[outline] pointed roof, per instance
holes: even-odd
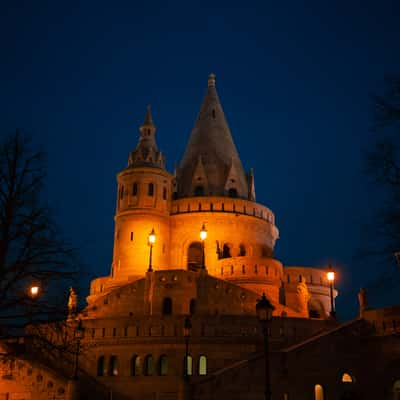
[[[182,159],[180,163],[177,176],[178,186],[178,197],[190,197],[194,195],[193,176],[200,157],[207,177],[208,186],[206,195],[219,196],[228,196],[227,188],[236,189],[238,197],[244,198],[248,198],[248,186],[241,162],[228,125],[215,87],[215,74],[210,74],[208,78],[208,87]],[[230,178],[231,182],[227,182],[230,171],[235,171],[235,176]]]
[[[143,124],[139,127],[140,134],[140,138],[135,150],[130,153],[128,161],[128,167],[147,166],[161,168],[165,168],[165,161],[163,155],[158,149],[155,138],[156,129],[152,118],[150,106],[148,106]]]

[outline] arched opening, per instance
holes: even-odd
[[[188,270],[194,271],[198,271],[201,267],[202,263],[202,244],[199,242],[193,242],[189,245],[188,249],[187,264]]]
[[[231,256],[230,248],[228,244],[224,244],[223,247],[222,253],[222,257],[220,258],[230,258]]]
[[[244,245],[245,244],[240,244],[239,249],[239,256],[246,256],[246,249]]]
[[[152,355],[148,355],[145,357],[144,364],[144,374],[147,376],[152,376],[154,373],[154,363]]]
[[[141,359],[139,356],[135,355],[131,358],[131,376],[140,376],[142,373],[142,364]]]
[[[203,186],[200,185],[196,186],[194,191],[194,195],[200,197],[200,196],[204,196],[204,186]]]
[[[324,400],[324,392],[323,388],[320,384],[316,384],[314,388],[315,394],[315,400]]]
[[[118,376],[118,360],[117,356],[113,355],[112,354],[109,361],[108,376]]]
[[[399,379],[395,381],[393,385],[393,399],[396,400],[400,400],[400,379]]]
[[[189,310],[190,315],[194,315],[196,311],[196,301],[195,299],[191,299],[190,301]]]
[[[199,375],[207,375],[207,358],[205,355],[201,355],[199,359],[199,363],[198,370]]]
[[[188,377],[189,376],[193,375],[193,360],[191,355],[186,355],[184,361],[184,367],[185,373]]]
[[[135,183],[133,183],[132,195],[135,196],[138,194],[138,185],[135,181]]]
[[[351,375],[349,373],[345,372],[346,373],[343,373],[341,377],[341,381],[344,383],[353,383],[353,379]]]
[[[166,355],[161,355],[159,361],[159,374],[160,376],[164,376],[168,375],[168,359]]]
[[[234,198],[238,197],[238,193],[236,188],[230,188],[228,191],[228,196]]]
[[[162,308],[162,314],[165,315],[171,315],[172,313],[172,299],[168,297],[163,299]]]
[[[105,358],[104,356],[100,356],[98,359],[97,366],[97,376],[104,376],[105,374]]]

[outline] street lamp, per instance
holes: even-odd
[[[184,362],[185,371],[184,376],[186,381],[190,380],[189,379],[189,342],[191,335],[192,328],[192,324],[190,318],[187,316],[184,321],[184,326],[183,331],[185,342],[185,364]],[[192,365],[190,365],[190,368],[192,368]]]
[[[148,243],[150,247],[149,263],[148,272],[153,272],[152,265],[152,252],[153,246],[156,241],[156,237],[155,232],[153,227],[152,230],[149,234],[148,239]]]
[[[28,293],[31,298],[34,299],[38,297],[40,293],[40,286],[36,284],[32,284],[28,289]]]
[[[265,368],[265,400],[271,400],[271,389],[270,374],[269,351],[269,346],[268,327],[272,319],[272,314],[275,308],[270,302],[265,295],[265,293],[263,293],[261,298],[257,301],[256,306],[256,313],[259,321],[263,329],[264,341]]]
[[[33,312],[33,301],[37,299],[40,296],[41,292],[41,288],[39,284],[37,283],[31,283],[27,288],[27,294],[31,301],[28,301],[28,322],[30,323],[32,322]]]
[[[84,335],[84,329],[82,325],[82,321],[80,319],[77,326],[75,329],[74,333],[74,337],[76,341],[76,349],[75,358],[74,371],[73,378],[74,380],[78,380],[78,365],[80,349],[80,342]]]
[[[335,318],[336,316],[335,306],[334,301],[333,293],[335,277],[335,273],[333,270],[331,265],[330,264],[328,270],[327,275],[327,279],[329,283],[330,291],[330,298],[331,308],[330,313],[331,317]]]
[[[205,240],[207,237],[207,232],[204,222],[200,231],[200,237],[202,245],[202,265],[201,267],[204,271],[205,267]]]

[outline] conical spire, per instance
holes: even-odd
[[[129,167],[142,166],[150,166],[154,167],[165,168],[165,161],[163,155],[158,149],[155,138],[156,129],[152,118],[150,106],[147,106],[146,113],[143,124],[139,127],[140,135],[138,144],[135,151],[131,152],[129,157],[128,164]]]
[[[228,125],[216,90],[214,73],[208,76],[208,87],[183,157],[179,166],[177,178],[178,184],[178,197],[189,197],[194,196],[196,192],[201,192],[194,187],[193,178],[199,157],[202,161],[208,184],[206,195],[217,196],[237,196],[243,198],[248,198],[248,186],[241,162]],[[233,170],[235,176],[231,175]]]

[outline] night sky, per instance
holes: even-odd
[[[371,284],[384,266],[377,266],[370,261],[360,261],[356,254],[363,245],[362,225],[372,219],[372,210],[379,205],[379,199],[363,170],[366,149],[371,141],[371,119],[370,94],[382,90],[384,75],[400,74],[400,1],[274,2],[270,1],[222,2],[191,1],[177,2],[25,1],[2,2],[0,16],[0,135],[5,136],[17,128],[32,135],[35,143],[47,152],[49,169],[47,197],[65,234],[79,248],[85,268],[81,294],[87,295],[89,278],[109,274],[112,255],[113,227],[116,193],[116,173],[126,166],[129,151],[135,147],[147,104],[151,104],[158,142],[171,172],[182,155],[207,85],[207,77],[210,72],[216,73],[217,89],[244,167],[255,169],[257,201],[270,207],[275,214],[280,235],[275,254],[285,265],[325,266],[329,260],[338,268],[340,297],[337,310],[344,319],[357,314],[357,291],[362,286],[370,287],[370,303],[377,307],[397,300],[394,292],[384,295]]]

